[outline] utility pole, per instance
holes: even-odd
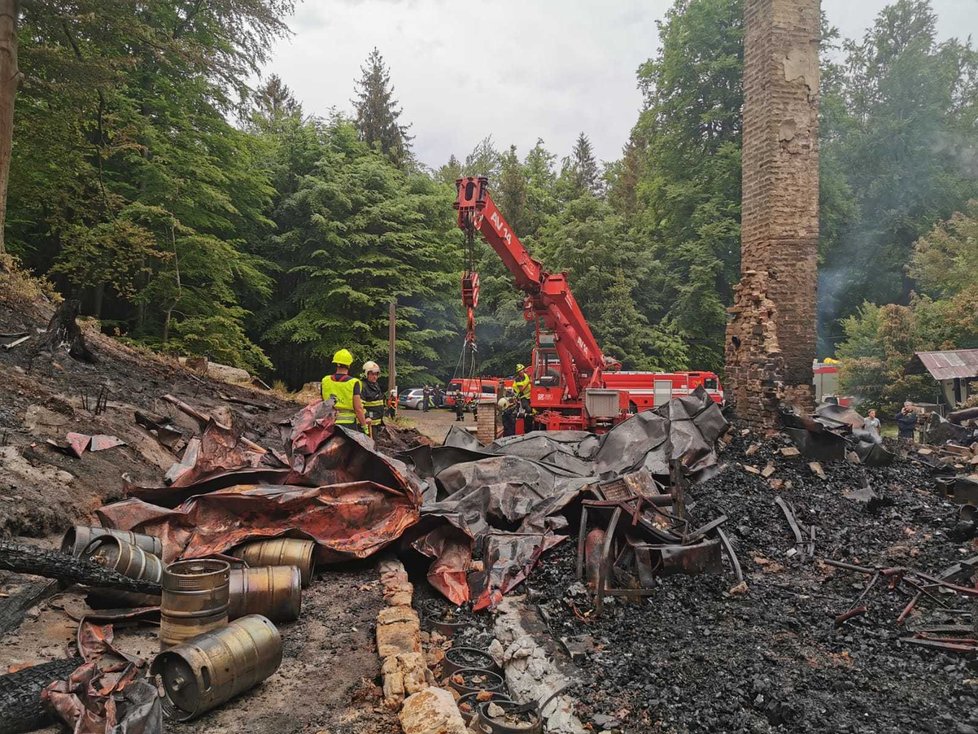
[[[15,97],[20,75],[17,60],[17,28],[20,0],[0,0],[0,255],[5,252],[4,236],[5,228],[7,193],[12,147],[14,105]]]
[[[389,347],[388,352],[389,356],[388,361],[388,392],[395,390],[397,385],[396,364],[396,300],[392,300],[389,305]]]

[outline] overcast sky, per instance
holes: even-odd
[[[453,153],[462,159],[478,141],[490,134],[499,149],[514,143],[522,154],[541,137],[551,151],[566,156],[581,130],[590,137],[601,160],[617,159],[642,102],[634,80],[637,66],[656,53],[659,43],[655,21],[662,18],[672,0],[492,0],[479,3],[454,0],[301,0],[290,24],[294,36],[276,45],[266,72],[279,74],[292,89],[308,114],[327,115],[332,108],[350,112],[354,83],[371,48],[378,47],[387,62],[405,122],[412,124],[415,153],[422,162],[437,168]],[[846,37],[860,37],[887,0],[823,0],[823,10]],[[933,0],[942,37],[978,35],[978,0]]]

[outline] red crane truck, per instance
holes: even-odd
[[[487,177],[465,177],[457,180],[457,197],[455,203],[458,225],[466,234],[469,250],[469,266],[462,278],[463,305],[468,309],[468,339],[474,343],[474,310],[478,303],[479,279],[473,268],[474,233],[480,232],[515,278],[516,285],[525,294],[524,317],[535,325],[536,345],[530,362],[532,383],[530,402],[536,427],[548,430],[587,430],[602,432],[639,410],[650,408],[703,386],[717,403],[723,403],[723,392],[717,374],[710,372],[654,373],[621,371],[620,363],[604,355],[574,297],[564,273],[549,273],[524,247],[491,198]]]

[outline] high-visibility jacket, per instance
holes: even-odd
[[[372,383],[368,380],[361,383],[361,396],[362,404],[367,415],[372,419],[375,424],[383,422],[386,399],[386,393],[378,383]]]
[[[357,420],[353,404],[353,399],[361,382],[358,379],[348,375],[328,375],[322,379],[322,397],[324,401],[331,397],[335,397],[336,423],[346,425],[355,424]],[[340,380],[334,379],[338,377],[342,378]]]
[[[531,383],[529,376],[524,373],[523,377],[514,379],[513,388],[515,395],[517,399],[530,399]]]

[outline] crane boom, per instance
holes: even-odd
[[[714,401],[723,404],[724,397],[718,376],[712,372],[651,372],[621,371],[621,364],[604,355],[572,293],[565,274],[550,272],[527,251],[490,197],[487,177],[466,177],[457,179],[457,195],[454,207],[458,213],[458,226],[465,232],[468,246],[468,264],[462,280],[462,297],[468,316],[467,344],[475,345],[474,311],[478,301],[479,281],[475,268],[475,235],[480,233],[501,259],[524,294],[524,317],[536,325],[536,343],[532,358],[533,380],[530,398],[533,426],[551,430],[592,430],[600,434],[638,411],[660,406],[675,396],[688,395],[698,388],[705,389]]]
[[[540,262],[534,259],[510,227],[489,194],[488,178],[482,176],[457,179],[457,198],[454,206],[458,212],[458,226],[471,238],[475,232],[480,232],[514,277],[517,287],[526,294],[524,309],[528,320],[536,320],[553,336],[568,397],[577,400],[585,389],[602,386],[602,373],[606,365],[606,360],[592,332],[571,291],[565,273],[548,273]],[[470,278],[475,274],[470,272],[465,275]]]

